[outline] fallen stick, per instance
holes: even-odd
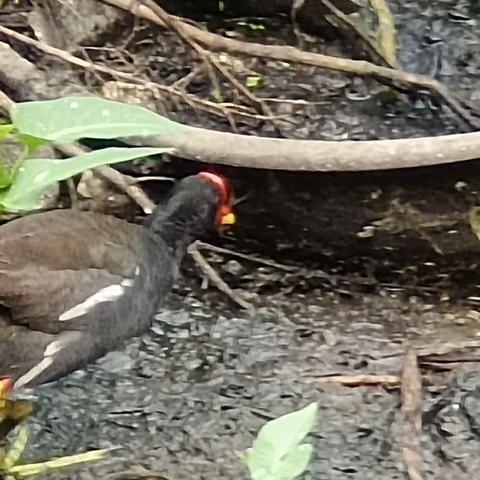
[[[173,97],[179,98],[188,105],[195,109],[203,110],[214,115],[224,117],[229,114],[249,119],[262,120],[273,120],[274,117],[250,113],[240,110],[241,107],[233,104],[228,105],[203,99],[197,96],[178,89],[172,86],[164,85],[157,82],[144,80],[137,74],[113,69],[105,65],[98,64],[78,57],[66,51],[29,37],[6,27],[0,25],[0,33],[32,47],[44,53],[58,58],[73,65],[80,67],[87,71],[106,74],[115,79],[121,79],[124,81],[110,82],[106,82],[102,88],[108,91],[115,88],[136,88],[140,90],[150,90],[152,93],[161,92]],[[7,67],[11,68],[10,63]]]
[[[356,171],[396,169],[438,165],[480,158],[480,132],[433,137],[387,140],[359,141],[331,141],[284,139],[260,137],[222,132],[200,128],[190,127],[183,133],[150,137],[132,137],[123,140],[128,144],[167,147],[173,147],[177,155],[184,158],[210,163],[249,168],[298,171]],[[0,78],[11,88],[15,89],[19,83],[35,79],[19,78],[16,74],[18,63],[29,63],[6,45],[0,44],[0,57],[5,68],[0,68]],[[111,75],[119,75],[116,71],[102,65],[95,65],[56,48],[43,45],[43,51],[86,69],[94,68],[98,71]],[[0,32],[9,35],[34,47],[38,47],[39,42],[0,26]],[[31,75],[39,77],[44,74],[30,65]],[[53,92],[44,92],[46,97],[54,97]],[[131,80],[132,74],[121,74]],[[30,71],[25,68],[18,71]]]
[[[203,249],[218,253],[232,256],[240,258],[247,260],[251,262],[281,270],[288,272],[294,272],[300,270],[298,267],[289,265],[281,264],[277,262],[256,256],[234,251],[233,250],[213,245],[200,241],[196,241],[197,249]]]
[[[320,384],[331,383],[338,383],[344,386],[352,387],[365,386],[373,386],[382,385],[397,386],[401,384],[401,380],[399,376],[386,374],[381,375],[363,374],[358,375],[335,375],[317,378],[311,381],[310,383]]]
[[[219,290],[226,294],[230,299],[243,308],[247,310],[252,310],[253,306],[230,288],[223,280],[215,270],[208,262],[199,250],[196,243],[192,243],[188,248],[188,252],[192,257],[195,262],[216,287]]]
[[[414,350],[409,348],[406,353],[404,363],[401,386],[402,400],[402,405],[401,409],[404,431],[402,454],[406,472],[410,480],[423,480],[423,461],[422,461],[420,440],[422,427],[422,380],[418,365],[417,357]]]
[[[292,46],[276,45],[266,45],[257,43],[240,41],[203,30],[182,20],[178,17],[169,14],[169,23],[175,23],[176,29],[181,31],[183,35],[213,51],[222,51],[314,66],[361,76],[368,76],[388,85],[411,90],[424,90],[442,101],[466,123],[475,129],[480,129],[480,119],[471,115],[445,86],[433,78],[426,76],[377,65],[366,61],[348,59],[304,51]],[[168,27],[157,12],[164,11],[151,0],[96,0],[104,3],[121,8],[163,27]]]

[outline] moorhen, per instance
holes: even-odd
[[[82,367],[120,345],[125,340],[143,333],[150,327],[153,316],[175,281],[181,260],[189,244],[212,227],[234,223],[228,180],[214,173],[203,172],[183,179],[174,186],[166,204],[157,207],[142,227],[105,214],[71,210],[55,210],[27,216],[10,222],[0,227],[0,378],[7,376],[13,379],[15,387],[32,386],[51,381]]]

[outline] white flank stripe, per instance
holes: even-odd
[[[33,367],[22,376],[15,382],[15,388],[19,388],[28,383],[41,373],[51,365],[53,364],[53,356],[57,353],[64,347],[65,343],[58,340],[59,341],[54,341],[47,346],[44,352],[44,357],[38,364]]]
[[[59,321],[66,321],[88,313],[93,307],[101,303],[114,301],[121,297],[124,293],[126,289],[122,285],[125,281],[120,284],[111,285],[100,290],[88,298],[83,302],[62,313],[59,318]]]
[[[51,357],[55,355],[57,353],[65,346],[65,342],[63,342],[60,340],[55,340],[47,346],[44,352],[44,357]]]
[[[53,363],[53,359],[50,357],[45,358],[17,380],[15,383],[15,388],[19,388],[28,383],[41,373]]]

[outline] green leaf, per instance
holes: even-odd
[[[480,207],[472,207],[469,212],[469,222],[472,229],[480,242]]]
[[[236,25],[246,27],[253,31],[262,31],[266,30],[266,27],[262,24],[254,23],[252,22],[238,21]]]
[[[104,99],[97,97],[67,97],[56,100],[24,102],[16,104],[12,112],[12,120],[19,133],[36,137],[59,143],[68,143],[84,138],[92,138],[107,139],[121,137],[179,133],[189,129],[190,127],[174,122],[145,108]]]
[[[317,409],[317,403],[313,403],[303,409],[283,416],[269,422],[261,429],[251,449],[247,450],[247,464],[253,480],[291,480],[300,474],[308,464],[312,449],[309,444],[299,445],[314,425]]]
[[[170,152],[172,149],[143,147],[133,148],[119,148],[113,147],[91,152],[64,160],[52,159],[29,159],[25,161],[16,174],[11,188],[0,196],[0,202],[7,210],[30,210],[38,207],[41,195],[47,186],[56,182],[61,181],[86,170],[109,164],[127,161],[146,156]]]
[[[20,142],[26,147],[28,155],[29,154],[33,152],[33,151],[42,146],[49,143],[49,140],[48,140],[30,135],[26,134],[17,134],[17,136]]]
[[[5,162],[1,157],[0,159],[0,189],[2,189],[8,187],[12,182],[12,175],[10,170],[7,166]]]
[[[294,448],[281,459],[273,472],[276,480],[290,480],[294,479],[303,473],[306,469],[308,467],[313,449],[312,445],[308,444],[303,444]]]
[[[249,463],[249,468],[252,480],[292,480],[302,474],[308,466],[313,450],[312,444],[303,444],[295,447],[277,462],[272,462],[264,457],[258,464],[256,460]]]
[[[14,130],[15,126],[12,124],[2,124],[4,125],[0,125],[0,140],[4,139],[6,137]]]
[[[291,449],[299,444],[310,431],[314,425],[317,409],[317,404],[313,403],[308,406],[298,411],[287,414],[269,422],[263,426],[258,435],[254,445],[268,444],[274,447],[275,451],[275,457],[280,458],[284,455]]]
[[[211,96],[214,101],[218,103],[222,103],[223,101],[223,96],[222,92],[218,89],[216,88],[211,91]]]
[[[28,438],[28,429],[24,427],[20,429],[20,430],[13,444],[4,458],[2,468],[7,471],[15,465],[19,460],[24,451],[27,444]]]
[[[263,82],[263,78],[260,76],[257,75],[253,76],[248,76],[245,83],[248,88],[258,88]]]

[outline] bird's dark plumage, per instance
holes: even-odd
[[[194,176],[181,180],[174,189],[167,203],[158,207],[142,227],[107,215],[70,210],[59,210],[27,216],[0,226],[0,376],[12,376],[16,386],[33,385],[53,380],[74,370],[118,347],[126,339],[146,331],[151,323],[152,317],[173,285],[181,259],[189,243],[214,226],[219,204],[219,189],[206,179]]]

